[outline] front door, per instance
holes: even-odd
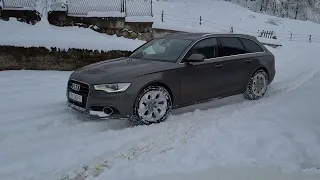
[[[219,50],[217,40],[216,38],[209,38],[202,40],[195,44],[187,54],[184,58],[188,58],[192,54],[196,53],[204,55],[206,59],[204,62],[192,63],[185,64],[183,68],[183,74],[181,80],[181,95],[182,103],[185,104],[193,103],[215,97],[220,94],[220,90],[223,82],[222,82],[220,77],[220,73],[222,73],[219,63],[215,63],[213,59],[218,56],[218,52]]]

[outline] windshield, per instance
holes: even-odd
[[[191,40],[179,39],[159,38],[161,39],[154,39],[151,41],[147,43],[138,49],[133,53],[130,56],[130,58],[143,59],[158,60],[160,61],[175,62],[187,47],[192,41]]]

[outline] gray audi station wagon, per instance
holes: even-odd
[[[70,76],[68,81],[67,94],[68,106],[84,113],[91,117],[129,119],[144,124],[158,123],[166,120],[172,109],[191,105],[218,98],[241,94],[248,100],[258,100],[265,95],[268,85],[273,81],[275,74],[275,57],[256,37],[242,34],[215,34],[193,33],[182,33],[169,35],[151,40],[139,47],[129,56],[95,63],[76,70]]]

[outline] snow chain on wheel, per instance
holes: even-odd
[[[155,85],[147,87],[139,93],[135,102],[133,113],[133,119],[132,119],[135,123],[147,125],[158,123],[165,121],[170,113],[172,109],[172,99],[170,94],[167,89],[161,86]]]
[[[268,76],[266,72],[264,70],[260,69],[261,70],[257,70],[250,79],[246,90],[244,94],[244,96],[246,99],[253,100],[257,100],[262,98],[265,94],[267,90],[268,84]]]

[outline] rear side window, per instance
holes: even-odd
[[[248,53],[263,52],[264,50],[255,42],[251,40],[242,38],[241,37],[241,41],[246,49]]]
[[[247,53],[245,49],[242,44],[238,38],[228,37],[222,37],[224,38],[219,38],[220,43],[222,47],[222,56],[229,56],[234,55],[243,54]]]

